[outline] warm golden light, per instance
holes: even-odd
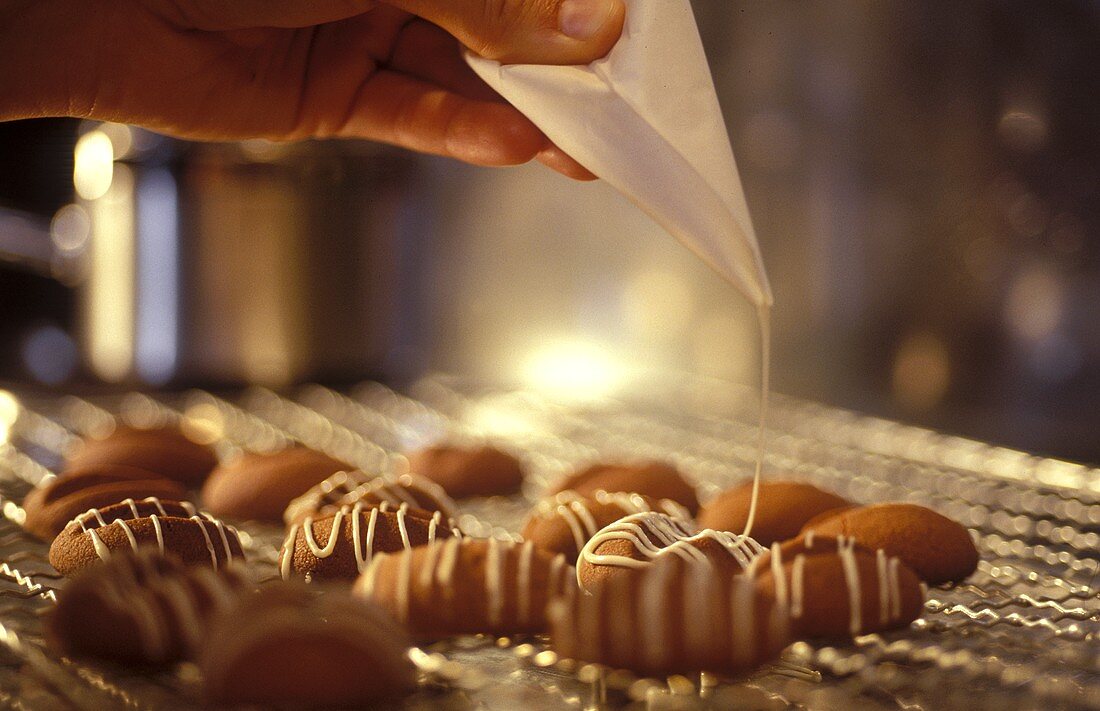
[[[937,406],[946,394],[950,383],[950,362],[946,347],[940,338],[930,333],[918,332],[909,335],[900,345],[895,355],[892,377],[892,387],[895,399],[904,407],[912,410],[925,411]]]
[[[222,412],[213,403],[197,403],[187,407],[181,426],[186,436],[194,441],[204,444],[212,444],[224,436],[225,422]]]
[[[87,320],[87,333],[90,364],[97,375],[108,381],[121,381],[130,371],[133,363],[134,341],[134,280],[135,254],[133,177],[128,167],[119,164],[108,190],[100,199],[89,203],[92,226],[88,279]]]
[[[672,271],[655,268],[632,274],[625,287],[621,302],[624,323],[635,333],[644,339],[673,340],[678,339],[686,332],[695,309],[695,300],[688,286],[686,278]]]
[[[121,159],[126,157],[132,150],[134,143],[134,138],[132,129],[127,124],[111,123],[105,123],[100,126],[98,130],[104,133],[108,137],[111,142],[115,159]]]
[[[80,137],[74,149],[74,185],[79,197],[90,201],[99,199],[107,193],[112,184],[114,163],[114,149],[110,138],[103,131],[95,130]]]
[[[608,396],[621,385],[623,377],[622,369],[607,350],[595,344],[573,340],[563,340],[546,344],[532,352],[523,363],[521,375],[528,386],[545,392],[552,396],[570,400],[593,400]]]
[[[9,440],[11,429],[19,417],[20,406],[18,401],[12,393],[4,390],[0,390],[0,446]]]

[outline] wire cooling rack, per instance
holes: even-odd
[[[969,526],[982,554],[979,571],[961,586],[931,589],[924,616],[907,630],[863,636],[843,644],[796,643],[785,652],[783,663],[740,682],[702,678],[644,679],[556,658],[541,639],[458,638],[412,653],[425,681],[407,708],[898,709],[1100,709],[1100,471],[776,395],[770,416],[766,473],[803,478],[858,502],[908,501],[930,506]],[[173,418],[210,436],[223,456],[235,448],[264,448],[295,439],[372,472],[399,471],[405,462],[399,454],[439,440],[463,442],[489,441],[523,458],[529,474],[522,496],[465,501],[460,524],[472,535],[514,538],[526,511],[548,483],[581,464],[600,459],[668,458],[700,482],[704,498],[748,476],[755,460],[754,397],[727,384],[689,378],[667,379],[623,399],[562,403],[529,391],[479,389],[457,379],[438,376],[419,381],[404,394],[370,382],[344,393],[313,385],[282,393],[256,389],[226,397],[209,393],[137,394],[91,400],[18,398],[0,391],[0,705],[26,709],[189,708],[199,702],[197,672],[188,665],[155,676],[52,657],[43,645],[40,617],[63,582],[45,561],[46,546],[21,533],[21,499],[34,483],[49,475],[74,437],[98,430],[119,417],[138,424]],[[259,577],[273,577],[281,530],[251,522],[235,522]]]

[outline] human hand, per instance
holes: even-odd
[[[137,124],[180,137],[208,140],[268,139],[295,140],[313,137],[366,138],[482,165],[514,165],[536,158],[566,175],[581,179],[594,177],[551,143],[536,127],[483,83],[461,59],[461,45],[501,62],[583,64],[605,55],[620,35],[625,9],[621,0],[113,0],[0,2],[0,46],[11,70],[0,89],[0,117],[71,115]]]

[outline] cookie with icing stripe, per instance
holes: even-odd
[[[697,530],[692,523],[656,512],[645,512],[627,516],[601,529],[583,547],[577,560],[577,578],[582,589],[589,590],[630,570],[648,567],[660,558],[679,558],[700,563],[709,568],[743,572],[763,549],[755,540],[731,533],[707,529]]]
[[[693,558],[665,557],[642,569],[631,569],[584,594],[564,596],[550,604],[551,646],[563,657],[656,676],[706,671],[728,676],[748,672],[776,656],[790,641],[789,622],[784,609],[750,577],[730,568],[715,568]]]
[[[356,470],[340,471],[325,479],[294,500],[287,506],[283,516],[287,525],[292,525],[311,515],[315,517],[332,513],[344,506],[352,506],[360,502],[369,505],[378,505],[385,503],[394,508],[406,503],[410,508],[433,512],[439,511],[446,520],[457,517],[457,506],[442,487],[424,477],[412,474],[405,474],[398,476],[377,476]]]
[[[760,487],[752,529],[750,535],[765,547],[777,541],[785,541],[797,535],[804,524],[825,511],[834,511],[851,505],[848,500],[804,482],[779,480],[761,480]],[[753,482],[749,480],[736,487],[726,490],[702,507],[697,517],[701,527],[741,534],[745,531],[751,505]]]
[[[63,477],[69,471],[88,467],[106,465],[129,465],[147,470],[189,486],[199,485],[217,464],[216,456],[210,447],[191,439],[178,428],[170,426],[150,429],[141,429],[118,425],[109,435],[101,439],[85,438],[69,453]]]
[[[925,582],[932,585],[963,580],[976,570],[980,556],[966,527],[926,507],[907,503],[884,503],[843,510],[832,516],[821,518],[805,527],[803,533],[813,532],[825,536],[847,536],[868,549],[884,549],[888,555],[898,557]]]
[[[517,492],[522,485],[524,474],[521,462],[511,454],[490,446],[483,446],[470,448],[452,445],[436,445],[408,455],[410,471],[437,483],[453,498],[481,496],[507,495]]]
[[[450,539],[399,553],[378,555],[354,586],[355,594],[379,604],[410,629],[416,637],[431,639],[466,633],[508,634],[541,632],[546,630],[545,608],[552,597],[575,590],[574,573],[561,554],[555,556],[540,550],[529,542],[523,544],[490,539]]]
[[[276,452],[245,452],[221,464],[211,472],[202,489],[202,500],[205,507],[216,515],[248,520],[280,521],[284,510],[291,501],[335,473],[353,467],[318,451],[304,447],[292,447]]]
[[[669,499],[656,500],[636,493],[608,492],[600,490],[587,497],[572,491],[564,491],[539,501],[525,523],[522,534],[525,539],[532,542],[539,548],[552,553],[562,553],[572,565],[587,541],[601,529],[627,515],[657,510],[679,520],[690,521],[691,516],[683,506]]]
[[[50,647],[59,654],[100,659],[135,665],[163,665],[194,658],[205,636],[210,618],[227,609],[235,599],[251,589],[251,582],[237,565],[225,566],[218,571],[204,567],[185,566],[179,559],[147,547],[132,551],[120,551],[104,562],[79,573],[59,592],[57,604],[48,614],[45,621],[46,637]]]
[[[206,565],[216,569],[229,562],[244,559],[236,530],[213,517],[199,512],[188,502],[164,501],[149,497],[139,501],[131,499],[99,509],[92,509],[74,518],[54,540],[49,551],[49,561],[58,571],[67,576],[109,558],[117,551],[135,550],[143,546],[155,547],[161,554],[172,554],[188,565]]]
[[[614,463],[594,464],[565,478],[549,491],[549,496],[569,489],[583,495],[590,495],[599,490],[614,492],[632,492],[648,496],[654,499],[669,499],[678,503],[694,515],[698,512],[699,503],[695,487],[672,465],[666,462],[653,461],[634,464]]]
[[[754,561],[753,573],[758,585],[789,611],[795,633],[801,637],[848,637],[904,627],[921,615],[924,599],[923,585],[914,572],[898,559],[881,550],[869,550],[848,539],[808,534],[801,538],[774,546]]]
[[[212,630],[200,657],[206,701],[219,707],[246,704],[250,708],[392,708],[376,704],[395,700],[415,689],[416,671],[408,656],[410,642],[407,632],[376,606],[334,589],[317,596],[304,585],[276,582],[265,586],[255,595],[245,597],[212,623]]]
[[[186,493],[182,485],[143,469],[122,465],[102,465],[70,471],[64,477],[50,477],[30,492],[22,503],[26,516],[23,526],[25,530],[43,540],[51,540],[76,516],[90,509],[110,505],[127,498],[139,499],[149,497],[171,500],[182,499]]]
[[[359,502],[351,506],[344,506],[334,513],[314,519],[308,515],[302,522],[292,525],[284,542],[279,561],[281,575],[285,580],[296,574],[310,580],[353,580],[366,569],[376,554],[423,546],[435,540],[460,535],[440,514],[409,508],[406,503],[394,508],[385,503],[371,507]]]

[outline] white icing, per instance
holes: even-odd
[[[485,593],[487,617],[490,627],[500,626],[504,601],[503,576],[503,557],[500,550],[500,541],[494,538],[489,538],[487,545],[487,552],[485,564]]]
[[[218,570],[218,558],[211,538],[206,528],[204,520],[198,516],[194,516],[189,519],[193,521],[198,525],[203,537],[209,554],[211,559],[212,566],[214,570]]]
[[[849,601],[850,618],[849,623],[849,631],[854,636],[860,634],[862,626],[861,595],[861,584],[858,566],[855,554],[855,542],[853,538],[837,537],[838,553],[842,564]]]

